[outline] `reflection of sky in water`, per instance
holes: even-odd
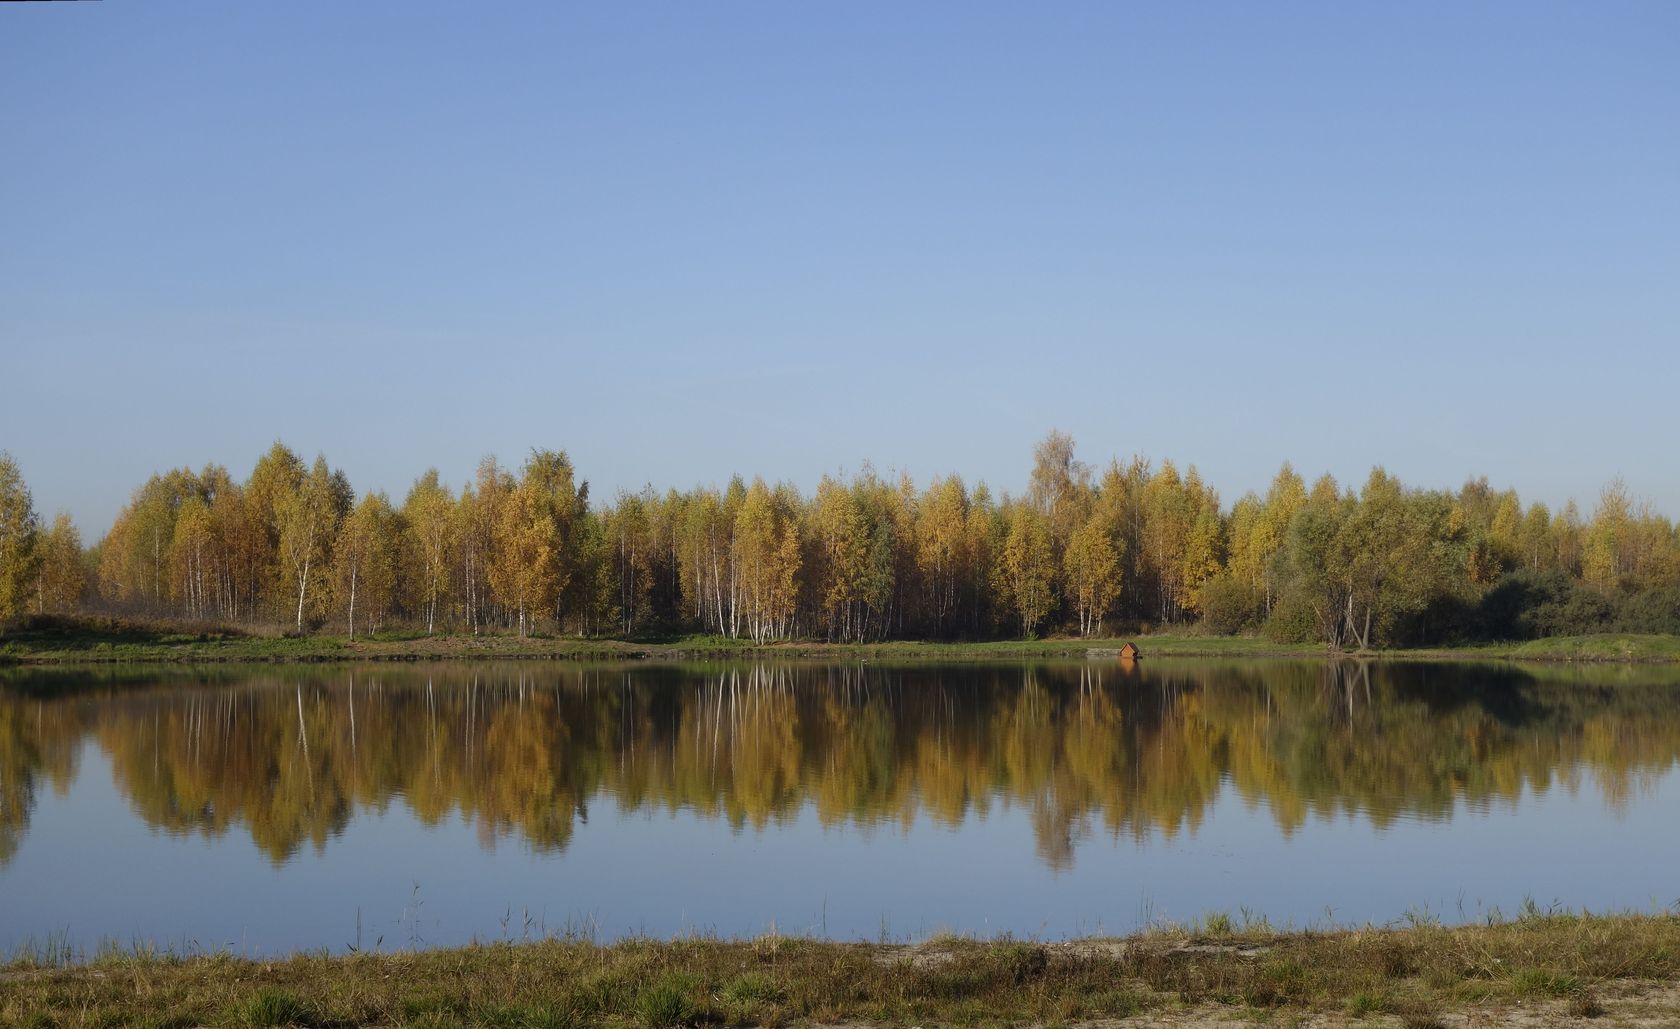
[[[320,848],[306,844],[278,864],[238,824],[214,837],[149,828],[118,784],[111,758],[98,741],[84,738],[67,790],[41,780],[22,842],[0,872],[0,946],[66,931],[79,943],[140,938],[256,952],[356,944],[359,912],[362,945],[448,944],[530,931],[594,928],[602,937],[706,931],[743,936],[768,929],[854,938],[921,936],[939,930],[1052,936],[1132,930],[1151,918],[1190,919],[1213,911],[1262,913],[1277,923],[1391,921],[1422,907],[1450,921],[1482,917],[1491,905],[1513,914],[1525,898],[1577,908],[1648,908],[1680,900],[1680,787],[1671,756],[1637,772],[1611,805],[1597,769],[1557,769],[1545,789],[1521,784],[1510,797],[1458,800],[1446,816],[1403,814],[1381,824],[1344,808],[1280,821],[1266,797],[1246,798],[1227,775],[1190,827],[1114,834],[1096,811],[1073,819],[1068,852],[1051,861],[1030,800],[1004,793],[954,825],[916,805],[907,829],[896,806],[870,822],[820,819],[808,796],[760,830],[655,801],[621,809],[610,792],[593,795],[564,849],[536,849],[515,826],[490,840],[457,811],[426,827],[401,796],[375,807],[353,802],[343,827]]]

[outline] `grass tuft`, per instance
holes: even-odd
[[[722,995],[724,1000],[739,1004],[764,1003],[773,1003],[781,1001],[785,996],[785,990],[781,987],[768,975],[758,972],[747,972],[736,977],[723,988]]]
[[[1393,1004],[1386,994],[1370,991],[1360,991],[1349,998],[1346,1006],[1349,1013],[1356,1017],[1365,1017],[1389,1011]]]
[[[695,985],[695,978],[689,974],[668,971],[638,993],[636,1001],[636,1011],[646,1025],[652,1029],[676,1029],[694,1024],[697,1020],[698,1009],[689,996]]]
[[[1581,992],[1582,987],[1579,979],[1572,975],[1562,974],[1550,970],[1534,968],[1527,968],[1516,971],[1512,977],[1512,988],[1519,994],[1527,996],[1545,996],[1562,997],[1571,996]]]
[[[265,987],[252,996],[245,1006],[245,1021],[252,1026],[265,1027],[308,1026],[314,1024],[314,1015],[310,1007],[297,994],[287,990]]]

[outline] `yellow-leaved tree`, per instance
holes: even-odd
[[[24,611],[30,589],[34,583],[39,557],[37,552],[39,532],[38,518],[33,507],[32,497],[14,460],[9,453],[0,450],[0,619],[16,616]]]
[[[459,532],[451,493],[441,484],[438,471],[434,468],[428,470],[412,487],[403,505],[403,513],[406,524],[405,541],[412,570],[411,579],[416,589],[415,605],[424,615],[428,636],[435,631],[440,602],[447,592]]]
[[[1101,632],[1101,623],[1117,595],[1120,582],[1118,548],[1103,519],[1092,516],[1073,532],[1064,555],[1064,580],[1069,600],[1074,606],[1082,636],[1089,636]]]
[[[489,583],[504,606],[516,613],[519,636],[524,638],[535,615],[547,609],[559,586],[559,532],[544,490],[539,482],[527,477],[507,497],[495,529],[494,552],[489,569]]]
[[[1020,623],[1023,636],[1030,637],[1055,605],[1055,561],[1048,519],[1029,503],[1006,502],[1006,532],[998,558],[994,586],[1001,605],[1009,610]]]
[[[735,547],[741,585],[742,606],[750,635],[755,642],[790,635],[799,597],[798,582],[801,561],[797,498],[784,486],[772,492],[761,479],[756,479],[743,498],[736,520]]]
[[[377,629],[391,605],[396,585],[400,517],[383,493],[369,493],[342,521],[335,547],[334,585],[346,618],[348,637],[354,640],[359,613],[370,629]]]
[[[60,513],[55,517],[52,527],[41,536],[37,590],[40,609],[48,613],[68,614],[76,611],[86,587],[86,574],[83,564],[83,552],[80,537],[68,514]]]

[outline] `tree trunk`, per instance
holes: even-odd
[[[348,609],[348,632],[350,641],[354,641],[354,612],[357,584],[357,572],[352,568],[350,583],[350,589]]]
[[[299,633],[301,633],[303,609],[310,563],[309,559],[306,558],[300,578],[300,587],[297,608],[296,626]]]

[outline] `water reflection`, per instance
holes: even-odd
[[[511,836],[538,850],[561,851],[587,825],[592,803],[645,812],[691,811],[743,831],[784,823],[809,807],[824,825],[911,825],[920,815],[954,827],[1001,804],[1029,811],[1037,854],[1053,870],[1069,867],[1083,838],[1194,834],[1224,789],[1264,808],[1285,835],[1313,819],[1352,814],[1382,828],[1404,819],[1444,821],[1460,806],[1514,805],[1523,792],[1592,785],[1614,807],[1673,765],[1680,750],[1680,691],[1661,685],[1592,684],[1578,675],[1443,665],[1154,662],[1126,672],[1112,665],[947,666],[795,665],[599,668],[509,665],[110,674],[111,681],[66,691],[86,673],[14,674],[0,689],[0,866],[19,849],[40,789],[68,789],[85,740],[107,754],[120,795],[150,827],[208,838],[243,832],[278,866],[306,847],[324,851],[357,814],[402,803],[428,826],[461,816],[488,847]]]

